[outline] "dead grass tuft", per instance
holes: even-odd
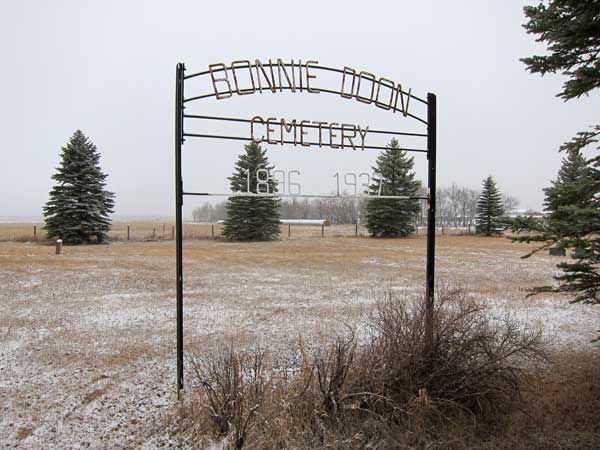
[[[17,440],[23,440],[30,436],[33,433],[33,429],[30,427],[22,427],[17,431],[16,436]]]
[[[103,389],[96,389],[93,391],[85,395],[82,401],[83,404],[85,405],[90,403],[104,395],[107,391],[109,389],[105,388],[101,388]]]
[[[197,386],[175,420],[181,436],[197,445],[207,445],[215,438],[226,448],[271,449],[291,448],[306,449],[374,449],[435,446],[450,439],[463,444],[442,448],[460,448],[484,427],[494,428],[493,421],[511,416],[522,393],[547,360],[539,329],[527,330],[510,318],[492,320],[481,305],[466,299],[460,290],[445,289],[439,292],[435,314],[434,348],[427,358],[424,352],[423,301],[414,302],[389,294],[377,307],[370,319],[370,334],[365,345],[358,345],[354,330],[330,340],[310,355],[300,341],[294,363],[272,363],[272,358],[261,349],[238,352],[231,348],[200,358],[191,358]]]
[[[416,303],[389,295],[376,309],[370,320],[373,336],[365,354],[370,360],[365,363],[371,372],[362,378],[373,384],[365,386],[365,390],[384,392],[400,405],[436,405],[436,410],[441,412],[456,409],[479,415],[490,416],[505,408],[509,409],[515,400],[519,398],[522,379],[528,375],[533,367],[547,361],[547,354],[542,343],[542,331],[541,327],[527,329],[511,316],[500,318],[491,318],[483,304],[467,299],[461,289],[443,287],[437,295],[434,314],[433,348],[428,356],[425,352],[425,300],[421,297]]]

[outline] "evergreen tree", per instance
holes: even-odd
[[[229,239],[246,241],[271,240],[276,239],[280,232],[279,206],[280,200],[272,197],[230,197],[226,203],[227,215],[224,225],[223,234]],[[245,146],[245,153],[241,155],[236,163],[233,175],[229,179],[232,192],[270,193],[277,193],[277,185],[270,175],[274,167],[269,164],[266,153],[258,144],[253,142]]]
[[[522,59],[531,73],[560,73],[566,76],[567,80],[563,86],[563,91],[557,94],[565,100],[579,97],[600,86],[600,28],[598,24],[600,15],[600,2],[596,0],[551,0],[545,4],[540,2],[538,6],[527,6],[523,8],[528,21],[524,26],[528,33],[538,35],[538,41],[546,43],[548,52],[543,55],[537,55]]]
[[[99,165],[100,155],[95,146],[80,130],[76,130],[66,146],[62,148],[60,165],[52,177],[57,183],[50,192],[50,198],[43,210],[45,218],[45,229],[49,239],[59,236],[65,243],[102,242],[107,240],[110,223],[109,214],[113,212],[114,202],[114,194],[105,190],[107,175],[103,173]]]
[[[556,195],[576,201],[570,205],[561,200],[551,212],[551,220],[538,220],[531,218],[520,218],[513,221],[511,227],[513,231],[532,233],[512,238],[516,241],[541,243],[540,247],[523,257],[528,257],[536,252],[554,245],[564,248],[583,247],[589,249],[574,262],[561,262],[557,266],[563,273],[555,278],[558,282],[558,286],[544,286],[533,289],[532,295],[539,292],[560,292],[574,294],[574,302],[600,303],[600,157],[596,155],[587,160],[587,173],[577,182],[571,183],[556,191]],[[522,59],[530,72],[543,75],[547,73],[560,73],[566,77],[563,89],[558,95],[566,101],[586,94],[600,87],[600,28],[597,21],[600,16],[600,3],[596,0],[552,0],[535,6],[526,6],[524,10],[528,21],[525,25],[526,32],[537,35],[538,41],[546,44],[547,48],[545,54]],[[600,125],[595,125],[590,130],[582,132],[561,147],[561,151],[577,152],[600,141]],[[553,208],[554,199],[547,196],[547,207]]]
[[[547,219],[553,221],[567,221],[571,219],[571,215],[568,208],[574,206],[585,204],[585,199],[581,199],[579,185],[585,178],[588,174],[589,170],[586,159],[582,156],[579,150],[576,149],[572,151],[567,151],[567,157],[562,159],[562,163],[556,180],[551,182],[552,186],[544,189],[545,195],[544,209],[549,214]]]
[[[481,194],[477,203],[476,228],[477,233],[489,236],[496,232],[501,226],[501,219],[504,214],[503,203],[503,197],[491,175],[484,180]]]
[[[385,150],[379,155],[373,168],[374,174],[369,190],[369,195],[402,196],[416,197],[421,184],[416,178],[413,169],[415,158],[407,156],[407,152],[400,149],[397,139],[392,139]],[[377,237],[388,237],[407,236],[415,231],[414,220],[420,209],[418,199],[381,199],[373,198],[368,201],[366,210],[367,228],[371,235]]]
[[[544,286],[533,288],[530,295],[546,292],[574,294],[573,302],[600,303],[600,156],[585,161],[585,166],[580,168],[579,156],[570,156],[563,164],[557,180],[546,192],[550,191],[551,197],[547,196],[547,204],[551,204],[550,217],[543,219],[524,217],[514,219],[511,223],[510,230],[521,234],[510,238],[515,242],[535,242],[541,245],[523,257],[526,258],[542,250],[555,246],[562,248],[572,248],[577,247],[587,249],[584,253],[579,255],[573,262],[567,261],[560,262],[557,266],[561,271],[560,275],[554,277],[558,284],[553,286]],[[600,142],[600,126],[596,126],[589,131],[581,132],[569,142],[560,147],[571,155],[579,155],[583,148]],[[573,163],[567,162],[573,158]],[[564,170],[566,165],[570,170]]]

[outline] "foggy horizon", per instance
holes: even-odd
[[[102,170],[108,174],[107,189],[116,193],[115,218],[174,217],[174,100],[176,63],[185,63],[189,73],[207,70],[211,63],[231,64],[235,60],[313,60],[322,65],[341,69],[347,66],[401,83],[423,99],[429,91],[437,95],[437,187],[455,184],[479,190],[483,179],[492,174],[500,190],[520,200],[519,209],[542,210],[543,190],[555,178],[563,155],[558,152],[559,146],[594,123],[600,103],[599,93],[565,102],[556,97],[565,79],[559,75],[530,75],[518,59],[545,51],[523,28],[523,6],[533,2],[487,3],[471,1],[402,3],[306,2],[296,6],[267,1],[254,6],[227,1],[216,5],[181,1],[165,6],[162,2],[66,1],[48,3],[29,1],[3,5],[0,20],[5,69],[0,76],[6,95],[0,114],[2,126],[1,188],[5,194],[0,205],[0,218],[41,218],[62,148],[78,128],[99,148]],[[250,119],[255,116],[352,124],[409,131],[417,127],[412,120],[337,96],[265,93],[218,100],[212,98],[189,104],[195,113]],[[325,193],[331,191],[333,173],[368,171],[373,165],[378,152],[293,147],[262,144],[276,169],[302,171],[306,192]],[[186,190],[222,191],[245,142],[190,140],[183,146]],[[426,161],[424,155],[415,155],[416,177],[426,183]],[[184,214],[189,219],[192,208],[204,200],[186,199]],[[247,127],[234,134],[248,135]],[[197,89],[190,83],[189,97]]]

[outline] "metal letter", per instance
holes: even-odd
[[[375,91],[375,76],[369,72],[361,71],[358,77],[358,81],[356,93],[356,99],[361,102],[368,104],[372,103]],[[372,84],[370,98],[360,96],[361,79],[370,79]]]
[[[394,81],[384,78],[380,78],[378,82],[377,91],[375,99],[375,104],[376,106],[385,110],[390,110],[392,106],[391,106],[394,99],[394,93],[395,85]],[[391,89],[390,94],[389,103],[383,103],[379,102],[380,91],[382,85],[389,87]],[[391,85],[386,84],[383,82],[389,82]]]
[[[347,98],[351,99],[353,97],[354,91],[355,81],[355,77],[356,73],[354,69],[348,67],[344,67],[343,72],[342,82],[340,94],[343,98]],[[346,77],[346,73],[351,73],[352,77],[352,83],[350,93],[348,94],[344,92],[345,81]]]
[[[366,134],[367,134],[369,127],[367,126],[363,131],[360,126],[361,125],[357,126],[359,134],[360,134],[362,141],[362,149],[364,152]]]
[[[300,123],[300,143],[302,146],[306,146],[309,147],[310,145],[310,143],[304,143],[304,135],[308,134],[308,133],[304,131],[304,125],[309,124],[310,124],[310,121],[308,120],[302,120]]]
[[[269,59],[269,65],[271,76],[271,80],[273,87],[272,92],[275,92],[276,90],[276,84],[274,72],[273,68],[273,64],[271,59]]]
[[[315,121],[311,122],[320,126],[318,126],[319,134],[319,147],[322,147],[322,125],[327,125],[328,122]]]
[[[277,188],[276,192],[277,191],[285,195],[286,191],[286,174],[284,170],[273,170],[271,179],[276,182],[275,183]],[[275,175],[279,173],[282,175],[281,179],[277,179]],[[282,186],[282,188],[279,187]]]
[[[353,149],[356,150],[356,148],[352,140],[357,135],[356,126],[352,124],[342,124],[341,127],[341,147],[345,149],[344,140],[347,139]],[[346,134],[345,132],[349,130],[351,130],[353,134],[351,136]]]
[[[333,144],[333,138],[337,136],[338,135],[334,134],[333,129],[334,125],[340,125],[337,123],[333,122],[329,124],[329,143],[331,148],[339,148],[339,146]]]
[[[307,61],[306,64],[306,69],[307,87],[307,91],[311,93],[320,93],[320,90],[316,89],[310,87],[310,79],[316,79],[316,75],[310,75],[309,71],[310,65],[311,64],[318,64],[318,61]]]
[[[295,86],[293,82],[291,81],[284,64],[282,60],[283,59],[277,59],[279,86],[280,92],[282,92],[283,91],[282,86],[282,72],[284,74],[291,91],[291,92],[295,92]],[[293,59],[292,61],[292,80],[293,78]]]
[[[262,88],[261,77],[260,73],[262,72],[264,78],[270,90],[274,93],[276,92],[276,88],[274,84],[274,80],[269,80],[269,77],[262,63],[257,59],[255,61],[255,65],[258,83],[259,88],[259,92],[262,93]],[[271,69],[272,72],[272,66]]]
[[[255,93],[256,89],[252,72],[251,67],[251,62],[248,60],[243,60],[239,61],[235,61],[231,63],[231,70],[233,74],[234,82],[237,94],[240,95],[244,95],[251,94]],[[252,84],[252,89],[241,89],[240,91],[238,80],[235,72],[236,67],[243,67],[247,68],[249,73]],[[241,66],[242,63],[245,66]]]
[[[228,98],[232,96],[231,86],[228,78],[226,65],[222,63],[209,64],[209,69],[215,94],[217,99],[221,99]],[[226,83],[227,87],[227,91],[223,92],[219,92],[217,85],[218,82],[222,82]],[[219,69],[223,69],[224,77],[216,77],[215,74],[216,70],[214,69]]]
[[[408,108],[410,100],[411,94],[411,89],[408,90],[406,103],[405,105],[404,99],[404,95],[401,84],[398,84],[397,88],[396,89],[396,97],[394,105],[394,114],[397,110],[398,112],[397,105],[398,101],[398,97],[400,97],[401,103],[401,110],[405,118],[408,114]]]
[[[267,135],[266,142],[270,144],[274,144],[278,143],[275,140],[271,140],[270,136],[272,135],[270,134],[275,132],[274,128],[271,128],[270,125],[275,124],[277,120],[276,118],[271,117],[266,120],[266,125]]]
[[[293,183],[292,180],[292,174],[302,175],[300,174],[302,173],[298,170],[292,170],[288,172],[288,191],[290,195],[301,195],[301,187],[300,183]],[[292,192],[292,186],[296,186],[297,188],[297,192],[295,193]]]
[[[264,141],[264,135],[258,140],[257,141],[254,137],[254,123],[256,122],[260,122],[263,126],[264,124],[264,118],[263,120],[260,116],[256,116],[251,119],[250,123],[251,127],[251,139],[254,143],[258,144]]]
[[[288,133],[292,131],[292,127],[293,129],[294,135],[293,144],[297,146],[297,129],[296,122],[295,118],[289,125],[290,126],[287,125],[285,119],[282,118],[280,122],[280,142],[282,146],[284,143],[284,130]]]

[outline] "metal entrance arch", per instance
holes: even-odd
[[[176,70],[175,111],[175,189],[176,211],[176,296],[177,322],[177,394],[179,398],[184,385],[183,356],[183,219],[182,214],[184,196],[208,196],[285,197],[289,196],[315,197],[311,195],[258,194],[250,192],[222,193],[185,191],[182,175],[182,148],[186,138],[233,140],[265,143],[272,145],[314,146],[340,148],[340,145],[322,141],[321,133],[324,122],[293,121],[294,131],[293,139],[284,139],[282,127],[280,139],[271,139],[269,132],[270,124],[280,123],[286,130],[291,129],[292,122],[261,117],[243,118],[185,114],[186,103],[213,98],[217,100],[229,99],[235,96],[269,93],[276,94],[281,92],[316,94],[326,93],[387,111],[418,122],[426,127],[425,133],[384,130],[357,130],[362,138],[361,150],[381,150],[387,147],[365,144],[365,134],[383,134],[426,139],[426,148],[400,148],[406,151],[426,154],[428,162],[427,187],[427,197],[380,196],[369,196],[373,198],[414,198],[427,200],[426,297],[425,335],[426,354],[432,346],[433,328],[435,261],[436,128],[436,95],[428,92],[426,99],[420,98],[395,81],[364,71],[359,71],[347,66],[341,69],[319,65],[317,61],[286,61],[280,60],[263,62],[257,59],[235,61],[229,64],[220,63],[210,64],[206,70],[187,75],[185,65],[178,62]],[[250,136],[236,136],[221,134],[186,133],[184,124],[190,120],[201,120],[244,123],[250,124]],[[357,138],[356,126],[331,122],[328,130],[341,132],[341,148],[357,148],[352,138]],[[186,97],[185,89],[186,81],[209,76],[213,89]],[[319,142],[304,141],[305,130],[319,127]],[[411,112],[411,102],[426,106],[426,118]],[[320,73],[334,74],[333,85],[320,85]],[[255,137],[254,126],[266,124],[267,136]],[[338,195],[328,197],[339,197],[366,198],[359,195]],[[299,124],[300,140],[296,132]]]

